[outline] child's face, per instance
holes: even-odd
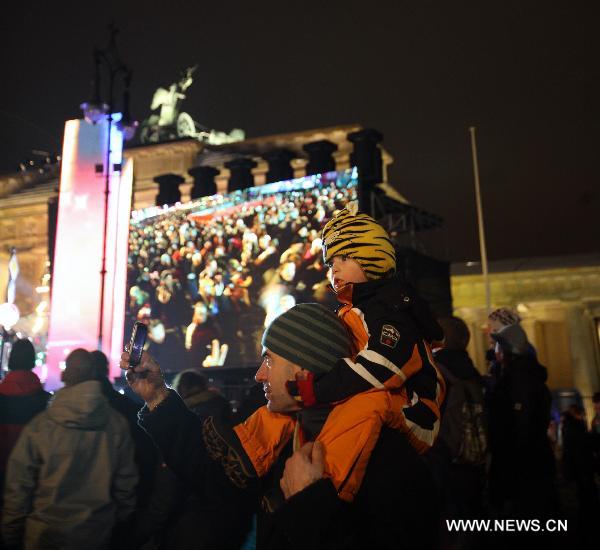
[[[332,286],[336,292],[343,286],[348,283],[358,283],[367,282],[367,279],[359,263],[355,260],[346,256],[341,255],[339,256],[334,256],[328,265],[329,269],[329,278]]]

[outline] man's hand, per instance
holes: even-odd
[[[130,355],[127,351],[121,355],[120,368],[127,371],[126,376],[128,382],[133,391],[143,399],[151,410],[155,408],[160,402],[168,396],[168,389],[165,383],[163,375],[158,364],[151,355],[143,351],[140,363],[135,369],[130,367],[129,362]]]
[[[280,485],[286,499],[301,491],[324,476],[324,447],[319,441],[307,443],[300,449],[295,452],[286,462],[283,476],[280,481]]]

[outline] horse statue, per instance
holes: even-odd
[[[182,73],[179,80],[173,83],[167,88],[160,87],[155,91],[150,107],[152,111],[157,111],[142,123],[140,137],[142,143],[152,143],[185,137],[191,137],[210,144],[216,145],[244,140],[245,136],[243,130],[235,129],[229,134],[209,129],[201,126],[187,112],[180,112],[180,104],[186,97],[185,91],[194,83],[192,76],[198,65],[188,68]]]

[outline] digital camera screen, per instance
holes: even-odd
[[[135,321],[142,321],[148,325],[149,351],[168,373],[190,368],[219,366],[236,367],[258,366],[262,352],[261,339],[265,327],[277,316],[297,303],[318,302],[334,309],[336,303],[335,296],[330,289],[321,249],[321,230],[334,213],[356,198],[357,175],[355,169],[341,172],[332,172],[255,187],[222,195],[216,195],[169,207],[153,207],[133,212],[130,223],[125,336],[129,335]]]

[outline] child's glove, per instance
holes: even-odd
[[[302,403],[304,407],[311,407],[317,404],[317,403],[314,391],[314,374],[310,372],[302,372],[296,374],[296,379],[293,381],[286,381],[286,387],[291,396],[295,397],[298,401]]]

